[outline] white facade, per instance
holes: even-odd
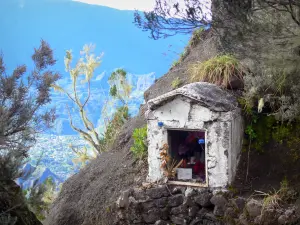
[[[206,147],[205,146],[206,160],[206,178],[208,187],[224,187],[233,181],[238,163],[242,144],[243,132],[241,112],[234,97],[227,92],[214,85],[199,82],[187,85],[183,87],[151,100],[148,103],[147,119],[148,127],[148,156],[149,170],[148,179],[151,183],[164,179],[163,171],[161,167],[160,151],[164,144],[168,143],[168,130],[192,130],[205,131]],[[159,121],[163,123],[163,127],[158,125]]]

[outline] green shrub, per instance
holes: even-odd
[[[243,80],[244,70],[236,58],[230,55],[220,55],[222,56],[217,56],[203,62],[199,62],[191,65],[188,70],[192,82],[199,82],[199,81],[212,83],[220,86],[226,88],[230,85],[230,80],[234,77],[241,80]]]
[[[0,224],[3,225],[15,225],[17,221],[17,217],[13,217],[8,213],[1,213],[0,216]]]
[[[175,89],[179,87],[182,83],[181,79],[178,77],[174,79],[171,84],[173,89]]]
[[[147,126],[145,126],[141,128],[137,128],[133,131],[133,135],[132,136],[134,140],[134,142],[131,148],[130,149],[133,153],[136,158],[141,159],[145,157],[147,152]]]
[[[300,114],[300,86],[299,82],[294,82],[299,80],[299,70],[291,72],[279,71],[274,70],[272,71],[267,71],[262,74],[254,76],[250,75],[244,76],[244,83],[243,104],[245,108],[252,109],[264,114],[267,111],[269,115],[274,115],[277,120],[280,121],[292,122],[294,120],[299,118]]]
[[[128,109],[129,110],[127,105],[121,107],[120,106],[114,114],[113,117],[108,124],[101,140],[101,146],[104,151],[107,151],[112,145],[120,131],[125,122],[130,118]]]

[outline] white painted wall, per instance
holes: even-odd
[[[167,141],[168,136],[167,129],[197,130],[201,130],[206,131],[206,162],[208,178],[208,187],[224,187],[231,182],[234,176],[241,148],[242,135],[241,114],[239,108],[229,112],[214,112],[198,104],[193,103],[186,97],[179,96],[171,101],[166,103],[154,110],[148,110],[147,114],[148,128],[148,158],[149,168],[148,181],[155,182],[164,178],[163,171],[160,167],[161,163],[159,156],[160,150]],[[164,126],[159,128],[158,122],[163,122]]]

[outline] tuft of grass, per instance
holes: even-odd
[[[174,67],[178,65],[179,65],[180,62],[177,60],[172,63],[172,67]]]
[[[171,84],[172,88],[175,89],[179,87],[182,83],[182,80],[178,77],[174,79]]]
[[[134,140],[134,142],[131,148],[130,149],[133,153],[136,158],[141,159],[145,157],[147,152],[147,126],[145,126],[141,128],[137,128],[133,131],[133,135],[132,136]]]
[[[212,83],[220,86],[226,88],[230,85],[231,78],[236,78],[242,80],[243,78],[244,70],[237,59],[231,55],[220,55],[222,56],[217,56],[203,62],[199,62],[191,65],[188,71],[190,75],[192,82],[199,82],[199,81]]]
[[[201,40],[201,34],[204,30],[204,28],[202,28],[198,29],[194,30],[194,31],[191,38],[189,42],[189,46],[194,47],[198,44],[197,43]]]
[[[273,192],[267,193],[259,191],[256,191],[257,195],[264,196],[262,209],[261,211],[261,215],[263,215],[265,211],[270,210],[278,209],[282,208],[283,204],[287,203],[292,200],[295,200],[296,198],[296,193],[289,187],[287,179],[285,178],[280,184],[280,189],[278,190],[274,190]]]

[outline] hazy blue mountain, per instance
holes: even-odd
[[[63,58],[66,50],[72,49],[75,56],[79,56],[79,52],[84,44],[96,43],[96,53],[104,52],[103,62],[92,83],[92,97],[88,112],[94,122],[101,126],[101,108],[108,92],[107,78],[114,69],[122,67],[129,72],[129,79],[134,88],[130,103],[130,113],[134,116],[143,100],[143,92],[153,83],[155,79],[167,72],[172,62],[178,58],[188,40],[189,36],[177,36],[159,40],[151,40],[148,34],[135,27],[133,23],[133,11],[124,11],[105,7],[89,5],[68,0],[0,0],[0,26],[1,30],[0,45],[8,71],[12,71],[17,65],[25,64],[32,68],[31,56],[34,47],[38,47],[40,40],[45,39],[53,49],[55,56],[58,60],[55,69],[64,75],[59,84],[68,89],[70,82],[69,75],[65,74]],[[62,94],[52,93],[53,100],[50,106],[55,106],[58,114],[56,125],[51,132],[52,137],[49,133],[41,136],[36,146],[31,152],[32,165],[35,165],[34,161],[45,151],[42,160],[42,165],[64,179],[74,172],[71,159],[74,155],[67,146],[72,142],[78,142],[78,136],[71,136],[76,134],[70,129],[66,107],[70,103]],[[80,119],[74,116],[75,123]]]
[[[34,186],[38,186],[44,183],[48,178],[52,178],[52,181],[57,185],[58,185],[63,182],[63,179],[59,177],[55,174],[48,168],[44,167],[40,170],[35,170],[37,169],[30,164],[28,162],[23,168],[23,172],[26,173],[30,172],[30,175],[24,176],[16,179],[16,182],[22,189],[26,189],[34,187]]]

